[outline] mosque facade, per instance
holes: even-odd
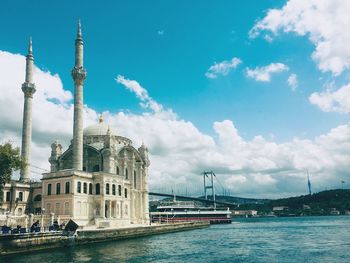
[[[83,40],[79,21],[77,37],[75,41],[75,64],[71,73],[74,83],[74,115],[73,138],[69,147],[64,152],[61,144],[57,141],[51,143],[50,172],[44,173],[40,182],[34,182],[30,180],[30,156],[32,124],[32,103],[35,86],[32,75],[34,62],[32,51],[32,43],[30,39],[28,54],[26,60],[26,77],[22,89],[24,96],[24,103],[21,156],[25,164],[21,171],[19,180],[13,180],[4,186],[4,196],[2,210],[10,214],[19,215],[37,213],[53,214],[62,218],[72,219],[81,226],[119,227],[134,224],[149,224],[148,179],[149,156],[147,148],[143,143],[139,148],[135,148],[131,140],[118,134],[114,128],[105,123],[101,115],[97,124],[87,127],[83,130],[83,87],[87,74],[83,64]]]

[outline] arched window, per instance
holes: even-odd
[[[51,212],[51,203],[47,203],[47,207],[46,212],[49,213]]]
[[[59,195],[60,193],[61,188],[60,187],[60,183],[56,183],[56,195]]]
[[[98,195],[100,194],[100,185],[98,182],[95,186],[95,194]]]
[[[22,208],[18,208],[17,215],[20,216],[21,216],[23,211]]]
[[[11,200],[11,192],[6,192],[6,202],[10,202]]]
[[[125,168],[125,179],[129,180],[128,179],[128,170],[129,169]]]
[[[119,166],[116,166],[116,173],[118,176],[120,172],[119,171]]]
[[[124,213],[126,217],[128,214],[128,206],[129,205],[125,204]]]
[[[19,201],[23,201],[23,192],[19,192]]]
[[[89,183],[89,193],[91,196],[92,192],[92,183]]]
[[[124,190],[125,199],[126,198],[128,197],[128,192],[126,187]]]
[[[121,185],[118,185],[118,195],[121,196],[122,194],[122,189]]]
[[[110,185],[108,182],[106,185],[106,194],[110,194]]]
[[[66,182],[65,185],[65,194],[69,194],[70,192],[70,182]]]
[[[55,214],[58,215],[60,214],[60,203],[56,203],[55,206]]]
[[[136,171],[134,171],[134,187],[136,190],[137,184]]]
[[[35,196],[34,199],[35,202],[38,202],[42,200],[42,196],[39,194]]]
[[[64,204],[64,213],[65,215],[69,215],[70,214],[69,211],[69,204],[70,203],[66,202]]]
[[[81,193],[81,183],[79,180],[77,183],[77,192],[80,193]]]
[[[83,193],[87,194],[87,184],[85,181],[83,184]]]
[[[112,186],[112,194],[115,195],[116,195],[116,186],[114,183]]]
[[[51,191],[52,185],[50,184],[48,184],[47,189],[47,195],[51,195]]]

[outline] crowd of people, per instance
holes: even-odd
[[[0,227],[0,233],[3,234],[22,234],[27,233],[27,229],[21,226],[22,225],[17,225],[16,227],[12,228],[11,227],[4,224],[4,225]],[[59,231],[64,229],[65,225],[63,222],[61,225],[59,224],[57,219],[55,219],[52,224],[48,227],[48,231]],[[40,224],[39,220],[37,220],[31,225],[30,229],[28,229],[30,233],[44,232]]]

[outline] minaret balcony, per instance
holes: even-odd
[[[34,93],[36,92],[36,87],[34,83],[33,83],[26,82],[22,84],[22,90],[25,95],[25,97],[29,97],[32,98]]]
[[[74,81],[80,84],[82,84],[82,83],[86,78],[87,74],[86,70],[82,67],[76,68],[78,67],[74,67],[71,73],[72,77]]]

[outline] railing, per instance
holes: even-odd
[[[50,214],[44,214],[32,215],[34,214],[20,216],[8,215],[0,215],[0,227],[7,229],[17,229],[17,231],[24,231],[20,233],[30,232],[31,227],[33,223],[38,222],[39,227],[35,228],[37,233],[40,229],[40,232],[46,232],[52,229],[53,222],[57,219],[58,225],[62,226],[67,224],[71,216],[57,216],[53,213]],[[5,233],[4,230],[0,232]]]

